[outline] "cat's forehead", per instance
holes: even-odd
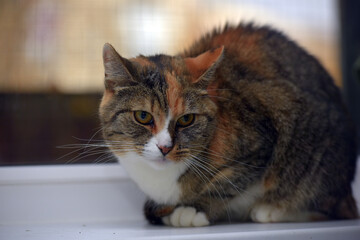
[[[135,58],[130,59],[132,60],[130,61],[135,62],[138,64],[142,67],[147,68],[155,68],[161,70],[159,71],[167,70],[165,69],[169,70],[172,68],[173,62],[174,57],[162,54],[157,54],[159,55],[147,56],[140,55]]]
[[[141,80],[145,86],[157,94],[162,96],[157,96],[158,99],[163,99],[166,107],[165,111],[169,113],[173,116],[177,116],[182,115],[185,111],[188,104],[189,99],[187,100],[184,99],[184,91],[186,87],[186,73],[183,68],[182,64],[181,59],[168,56],[164,55],[158,55],[149,57],[140,56],[132,60],[139,64],[141,68],[140,74]]]

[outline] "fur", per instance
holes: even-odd
[[[346,219],[357,218],[358,214],[351,188],[356,162],[356,146],[353,125],[341,99],[340,93],[331,78],[317,60],[282,34],[268,27],[256,27],[252,25],[241,24],[237,26],[228,25],[204,36],[184,52],[176,56],[160,55],[127,59],[120,56],[111,45],[105,44],[103,52],[105,72],[105,91],[100,107],[100,116],[105,140],[138,185],[150,197],[143,210],[150,223],[177,226],[204,226],[223,219],[238,219],[262,222],[303,221],[330,219]],[[143,125],[133,117],[136,110],[151,114],[152,121]],[[193,120],[185,125],[179,120],[183,118]]]

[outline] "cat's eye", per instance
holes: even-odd
[[[180,127],[185,127],[189,126],[193,123],[195,119],[195,115],[193,114],[187,114],[185,115],[184,115],[177,120],[177,126]]]
[[[153,116],[149,113],[145,111],[135,111],[134,113],[134,117],[136,121],[143,125],[149,125],[153,123]]]

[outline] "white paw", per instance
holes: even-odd
[[[174,211],[173,213],[168,216],[162,218],[164,224],[171,226],[178,227],[197,227],[206,226],[210,224],[205,213],[201,212],[197,212],[195,208],[191,207],[177,207]]]
[[[268,205],[257,205],[251,210],[250,217],[252,221],[257,222],[265,223],[272,222],[279,222],[284,221],[286,217],[284,216],[286,215],[284,210]]]

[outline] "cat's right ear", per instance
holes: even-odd
[[[103,48],[103,61],[105,73],[105,86],[106,90],[113,93],[122,88],[131,86],[136,84],[130,72],[133,68],[132,63],[128,60],[120,56],[112,46],[108,43],[106,43]]]
[[[185,58],[185,63],[187,66],[192,77],[191,82],[200,88],[206,88],[210,83],[217,67],[223,58],[224,50],[224,46],[220,46],[220,47],[207,51],[195,57],[189,58]]]

